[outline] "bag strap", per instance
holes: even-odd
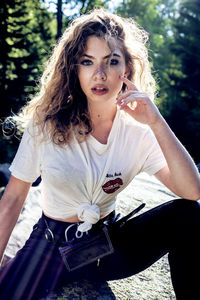
[[[142,203],[142,204],[127,215],[123,217],[114,223],[115,226],[115,224],[120,226],[121,227],[125,224],[127,220],[131,218],[131,217],[137,213],[142,209],[143,209],[146,204],[144,203]]]

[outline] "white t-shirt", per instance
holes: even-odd
[[[47,215],[54,218],[65,219],[78,215],[81,220],[86,221],[93,224],[98,221],[99,216],[93,216],[95,220],[91,220],[90,210],[86,210],[93,205],[93,211],[99,208],[99,214],[104,215],[109,213],[114,210],[117,194],[125,188],[132,180],[135,176],[141,172],[146,172],[151,175],[157,172],[167,164],[155,137],[149,127],[140,124],[119,110],[116,114],[110,134],[106,145],[99,142],[91,135],[83,142],[79,143],[74,136],[71,143],[62,147],[56,145],[50,141],[38,142],[40,137],[33,138],[31,132],[31,128],[25,130],[16,155],[11,165],[10,170],[13,176],[27,182],[34,182],[41,174],[42,180],[41,184],[42,198],[42,209]]]

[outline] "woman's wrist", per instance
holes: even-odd
[[[166,127],[169,128],[169,127],[165,120],[161,114],[159,114],[159,115],[153,123],[149,124],[148,124],[151,129],[154,133],[156,135],[162,133],[163,129],[166,129]]]

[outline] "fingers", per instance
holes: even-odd
[[[147,95],[146,93],[142,93],[137,91],[128,91],[124,93],[117,98],[116,103],[116,104],[120,106],[120,108],[124,108],[128,103],[132,103],[133,104],[139,101],[146,100],[148,96]],[[136,106],[135,104],[134,106]]]
[[[120,79],[125,83],[129,90],[133,90],[138,91],[137,87],[133,84],[130,80],[123,76],[120,76]]]
[[[123,111],[133,116],[134,116],[135,112],[135,108],[137,107],[131,108],[127,105],[123,108]]]
[[[132,97],[136,96],[137,98],[138,92],[139,91],[135,91],[131,90],[126,92],[125,92],[117,97],[116,102],[119,103],[130,96],[134,96]]]
[[[142,92],[140,92],[137,88],[130,80],[123,76],[120,76],[120,79],[127,85],[128,89],[129,90],[125,92],[116,98],[116,104],[120,106],[120,109],[124,109],[124,111],[127,107],[127,104],[131,103],[131,108],[134,110],[137,106],[137,102],[140,101],[144,102],[145,101],[148,99],[148,95],[146,93]]]

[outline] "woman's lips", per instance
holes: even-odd
[[[113,180],[111,180],[105,183],[102,187],[104,192],[108,194],[114,193],[115,191],[119,189],[122,184],[123,186],[123,182],[121,178],[117,178]]]
[[[93,94],[98,95],[103,95],[107,93],[108,92],[108,88],[104,86],[98,86],[94,87],[91,89]]]

